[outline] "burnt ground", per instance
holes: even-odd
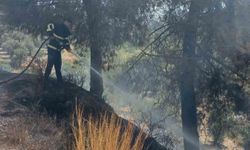
[[[0,85],[0,133],[1,135],[1,130],[16,119],[24,116],[32,111],[45,112],[51,116],[55,116],[58,120],[62,119],[69,118],[69,115],[73,112],[76,102],[84,107],[84,114],[98,116],[106,112],[111,113],[115,113],[112,107],[106,103],[103,99],[99,99],[91,94],[90,92],[83,89],[71,83],[64,83],[62,87],[62,85],[58,86],[56,82],[52,78],[47,87],[44,89],[42,79],[37,76],[29,74],[27,74],[14,81],[9,82],[8,84]],[[145,146],[149,147],[149,150],[163,150],[165,149],[152,138],[148,137]],[[5,72],[0,72],[0,81],[1,81],[15,75],[16,74]],[[5,144],[0,138],[0,150],[6,150]],[[126,125],[127,120],[123,119]],[[9,147],[6,149],[10,149]]]

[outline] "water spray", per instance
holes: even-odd
[[[129,100],[130,98],[133,103],[138,102],[138,97],[133,94],[131,94],[127,92],[126,93],[124,89],[122,89],[118,86],[112,81],[109,79],[103,74],[102,74],[99,72],[94,68],[90,65],[91,66],[86,65],[87,67],[88,68],[94,72],[101,78],[103,79],[103,82],[111,86],[115,89],[116,93],[119,93],[119,96],[125,97],[127,102],[128,98]],[[166,121],[164,123],[168,128],[169,129],[179,137],[184,137],[191,143],[195,144],[195,143],[192,136],[184,134],[181,128],[181,126],[179,127],[177,127],[178,122],[173,119],[169,118],[166,118]],[[79,55],[72,51],[69,52],[74,55],[77,59],[81,59],[81,57]],[[201,145],[197,145],[197,147],[199,147],[203,149],[206,149]]]

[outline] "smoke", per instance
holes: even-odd
[[[154,99],[150,98],[144,98],[134,93],[130,92],[120,85],[117,84],[106,76],[104,73],[102,76],[105,88],[108,92],[106,90],[106,97],[108,101],[112,106],[118,114],[127,119],[133,121],[138,125],[145,124],[150,125],[155,128],[153,131],[149,131],[153,129],[148,129],[148,133],[149,133],[156,138],[161,134],[165,134],[174,135],[175,140],[176,144],[168,147],[176,149],[183,149],[183,144],[180,142],[183,137],[182,127],[181,126],[180,121],[168,114],[163,114],[162,110],[158,109],[158,108],[153,106]],[[188,135],[184,135],[190,142],[194,141],[192,137]],[[91,68],[94,72],[100,76],[102,75],[92,67]],[[121,108],[127,108],[126,112]]]

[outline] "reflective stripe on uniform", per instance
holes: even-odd
[[[48,43],[48,48],[50,48],[54,50],[58,50],[58,48],[56,48],[56,47],[49,44]]]
[[[53,32],[53,36],[61,40],[64,40],[65,38],[58,35],[54,33]]]

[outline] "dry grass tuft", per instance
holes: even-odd
[[[116,115],[112,114],[111,116],[106,113],[101,118],[97,119],[92,116],[89,117],[88,120],[83,119],[83,110],[76,106],[75,113],[72,118],[72,129],[74,138],[73,149],[78,150],[142,150],[146,136],[144,132],[141,130],[133,141],[135,126],[129,122],[125,127],[122,123],[122,120],[117,117]]]

